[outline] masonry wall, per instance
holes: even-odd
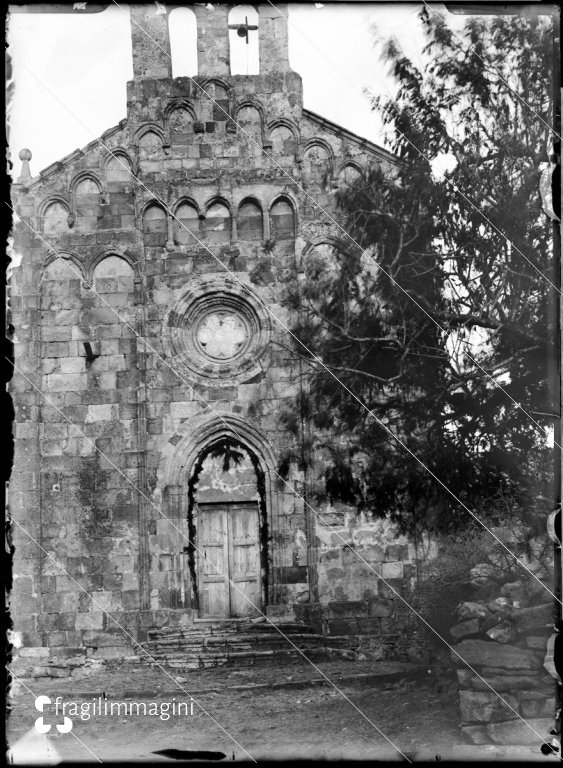
[[[12,321],[16,329],[16,364],[31,381],[16,373],[12,388],[16,409],[17,460],[10,490],[10,511],[37,543],[14,525],[16,579],[11,608],[25,646],[81,647],[94,656],[119,656],[125,643],[123,628],[135,638],[144,638],[147,628],[190,623],[197,614],[184,549],[190,534],[187,516],[191,475],[198,456],[225,424],[242,432],[261,463],[266,480],[271,568],[268,611],[281,614],[293,605],[313,604],[304,617],[313,621],[317,605],[323,605],[326,632],[387,632],[387,620],[398,616],[397,606],[371,573],[356,563],[336,535],[304,512],[304,477],[292,466],[286,484],[277,479],[278,460],[292,440],[280,425],[279,412],[298,394],[298,373],[283,326],[293,322],[283,301],[284,287],[300,266],[304,254],[316,248],[345,247],[337,226],[319,214],[311,197],[336,219],[335,191],[374,161],[392,171],[389,156],[366,142],[303,109],[301,79],[285,65],[261,75],[171,80],[161,60],[150,63],[151,52],[137,49],[134,80],[128,84],[127,121],[13,190],[18,212],[37,234],[21,223],[16,226],[11,298]],[[217,297],[246,311],[252,339],[247,358],[232,366],[205,363],[190,328]],[[345,538],[393,584],[403,587],[412,578],[411,549],[387,527],[330,509],[324,509]],[[278,23],[270,20],[271,33],[280,41]],[[218,26],[208,25],[206,34],[218,34]]]

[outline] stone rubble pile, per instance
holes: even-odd
[[[554,604],[547,599],[550,595],[538,584],[532,585],[521,582],[513,582],[502,585],[500,597],[493,599],[480,598],[472,602],[463,602],[458,605],[457,612],[458,623],[449,630],[455,642],[451,658],[456,666],[458,684],[461,731],[471,743],[513,745],[540,744],[535,730],[546,742],[554,725],[556,706],[556,684],[544,667],[548,640],[553,631],[554,617]],[[475,578],[486,580],[486,565],[480,565],[473,569]],[[474,672],[458,657],[460,656],[472,667]],[[494,691],[504,697],[505,704]]]

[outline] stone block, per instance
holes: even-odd
[[[379,618],[374,618],[358,617],[357,619],[358,631],[363,634],[380,634],[381,630],[381,622]]]
[[[532,651],[515,647],[501,645],[493,641],[471,640],[465,640],[454,647],[456,651],[466,661],[473,666],[486,666],[500,669],[539,670],[540,664]],[[459,658],[451,652],[451,657],[454,662],[460,663]]]
[[[479,626],[480,624],[479,619],[475,618],[460,623],[451,627],[449,631],[452,637],[456,640],[458,640],[465,636],[477,634],[479,631]]]
[[[387,560],[392,561],[405,561],[409,559],[408,544],[391,544],[386,546],[385,552],[385,556]]]
[[[381,567],[381,576],[385,579],[402,579],[403,575],[403,562],[384,562]]]
[[[495,691],[504,692],[530,691],[536,688],[540,685],[538,678],[534,676],[530,676],[509,674],[501,675],[487,675],[486,679],[489,684]],[[475,690],[484,691],[491,691],[485,682],[472,674],[470,670],[465,669],[463,670],[457,670],[458,680],[461,673],[467,673],[467,675],[463,680],[463,684],[468,686]]]
[[[328,606],[328,614],[331,619],[347,617],[367,616],[367,603],[364,601],[343,601],[341,602],[330,602]]]
[[[525,719],[531,718],[546,717],[552,715],[555,719],[556,706],[555,697],[542,696],[539,698],[520,698],[520,712]]]
[[[86,630],[103,629],[104,620],[104,614],[98,610],[93,612],[83,613],[77,613],[76,616],[76,624],[75,622],[76,629]]]
[[[461,734],[471,743],[477,745],[483,745],[492,743],[487,733],[486,725],[478,725],[476,726],[461,726]]]
[[[464,724],[473,723],[488,723],[496,720],[509,719],[516,716],[510,709],[512,706],[518,713],[518,700],[513,696],[509,694],[504,694],[503,697],[510,706],[507,706],[494,692],[469,691],[463,690],[459,692],[459,699],[461,719]]]
[[[84,646],[89,647],[112,646],[112,647],[123,646],[129,646],[130,641],[124,633],[115,625],[110,621],[108,626],[108,630],[104,632],[100,632],[89,630],[83,632],[82,639]]]
[[[554,607],[552,603],[547,603],[542,605],[538,605],[517,610],[513,616],[513,620],[516,628],[519,633],[524,633],[533,629],[550,627],[554,622]]]
[[[494,743],[504,745],[531,745],[538,746],[538,735],[547,741],[550,739],[549,732],[553,725],[553,718],[534,718],[526,721],[516,720],[489,724],[487,727],[487,734]]]
[[[56,631],[48,634],[48,643],[50,647],[61,646],[66,645],[66,633],[63,631]]]
[[[327,621],[328,634],[335,635],[358,634],[358,624],[356,618],[341,618],[339,619],[331,619]]]
[[[393,615],[394,601],[390,599],[379,598],[368,601],[368,616],[372,617],[385,618]]]

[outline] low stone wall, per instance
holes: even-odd
[[[347,642],[346,647],[368,659],[402,659],[411,661],[415,660],[417,645],[414,641],[420,628],[416,626],[412,616],[399,601],[388,598],[375,598],[368,600],[333,601],[327,604],[317,603],[293,604],[293,619],[311,626],[317,633],[325,635],[329,646],[331,637],[340,639],[346,636]]]
[[[533,591],[527,590],[521,582],[503,585],[501,598],[461,603],[458,607],[459,623],[449,630],[457,643],[452,647],[474,669],[475,673],[452,651],[451,658],[456,667],[459,690],[460,725],[462,733],[473,744],[525,745],[539,743],[534,731],[547,741],[554,724],[556,705],[556,683],[543,667],[548,639],[553,631],[553,605]],[[499,693],[507,701],[508,707],[491,689]]]

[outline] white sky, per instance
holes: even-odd
[[[32,152],[31,170],[33,175],[77,148],[85,145],[126,116],[126,83],[132,76],[131,46],[128,7],[112,5],[100,14],[67,13],[63,14],[13,13],[9,18],[8,37],[13,69],[13,96],[9,104],[9,139],[17,177],[21,164],[17,156],[20,149],[27,146]],[[388,77],[374,42],[374,24],[383,38],[395,35],[406,53],[417,60],[420,55],[422,40],[418,19],[420,4],[394,3],[376,5],[366,2],[331,4],[317,8],[314,3],[290,5],[289,30],[290,65],[303,79],[305,107],[379,144],[383,144],[382,127],[363,92],[365,88],[387,95],[394,86],[392,79]],[[454,25],[463,24],[463,17],[449,15]]]

